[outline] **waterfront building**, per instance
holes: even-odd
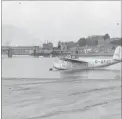
[[[51,49],[53,49],[53,45],[50,41],[49,43],[44,43],[43,45],[43,49],[53,50]]]
[[[58,49],[59,48],[62,50],[67,50],[67,46],[66,43],[62,42],[59,41],[58,45]]]

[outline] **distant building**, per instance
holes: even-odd
[[[53,49],[53,45],[50,41],[49,43],[43,44],[43,49],[53,50],[51,49]]]
[[[67,42],[65,43],[67,47],[67,49],[69,49],[75,47],[77,44],[74,42],[72,41]]]
[[[90,46],[101,45],[102,45],[109,40],[105,39],[107,40],[104,39],[104,35],[91,35],[93,36],[89,36],[87,39],[86,44]]]
[[[66,43],[62,42],[59,41],[58,44],[58,48],[60,48],[62,50],[67,50],[67,46]]]
[[[77,47],[73,46],[75,47],[70,48],[70,50],[69,50],[72,55],[77,55],[83,53],[83,48],[81,47]]]

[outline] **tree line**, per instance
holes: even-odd
[[[82,47],[87,45],[88,46],[92,46],[90,45],[94,46],[98,45],[99,41],[102,40],[103,40],[103,42],[109,39],[110,39],[110,38],[109,34],[106,34],[102,36],[93,36],[86,38],[81,38],[76,42],[71,41],[67,42],[63,42],[62,45],[65,44],[67,46],[67,50],[68,49],[72,47],[77,46]],[[59,41],[58,46],[58,48],[61,48],[60,44],[62,43]]]

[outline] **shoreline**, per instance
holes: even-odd
[[[101,54],[103,55],[99,54],[87,54],[83,55],[85,54],[81,54],[79,55],[70,55],[73,56],[77,56],[81,57],[79,56],[84,57],[91,57],[95,56],[94,57],[100,56],[103,57],[101,56],[105,57],[109,56],[113,56],[113,54]],[[29,55],[14,55],[13,53],[12,57],[14,56],[18,56],[22,57],[20,56],[33,57],[39,57],[42,55],[38,56],[35,56],[27,54]],[[0,55],[3,57],[5,56],[9,57],[7,56],[9,55],[5,54]],[[51,58],[53,58],[53,57],[47,56],[46,57]],[[62,56],[60,55],[56,56],[53,56],[55,57]],[[45,57],[45,56],[42,56],[44,59]]]

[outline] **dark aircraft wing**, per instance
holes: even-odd
[[[64,58],[62,58],[62,60],[74,63],[88,63],[88,62],[76,59]]]

